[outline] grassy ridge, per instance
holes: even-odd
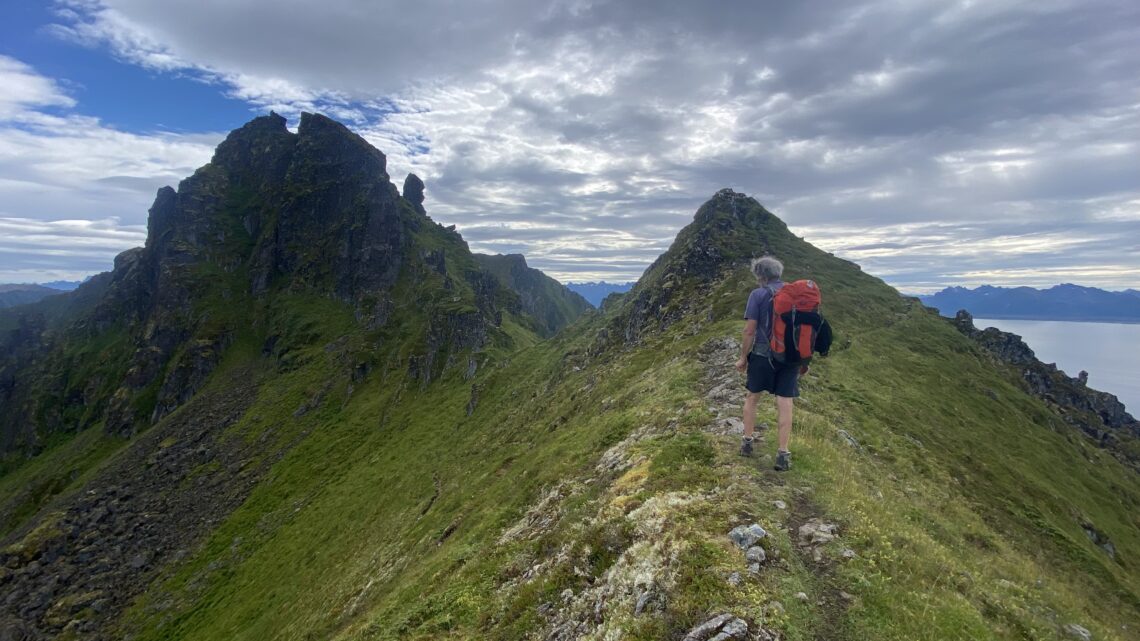
[[[175,569],[129,614],[127,628],[146,638],[540,638],[549,622],[539,609],[607,581],[620,586],[660,547],[675,559],[658,565],[669,577],[663,609],[640,617],[615,606],[601,625],[644,639],[680,634],[715,611],[732,610],[753,623],[781,630],[787,638],[992,639],[1059,638],[1061,624],[1079,622],[1101,639],[1126,639],[1140,624],[1136,507],[1140,502],[1135,475],[1081,439],[1017,384],[1016,373],[997,366],[946,322],[845,262],[823,255],[792,236],[768,234],[762,240],[789,265],[789,278],[810,275],[824,285],[827,313],[841,332],[835,356],[817,364],[798,406],[794,472],[777,478],[761,460],[738,459],[735,438],[707,431],[714,418],[703,395],[701,345],[739,331],[738,310],[752,283],[743,269],[727,274],[702,294],[680,289],[702,308],[636,348],[593,360],[581,358],[606,317],[498,361],[478,374],[479,402],[469,417],[470,387],[453,375],[421,391],[393,372],[326,399],[312,433],[191,560]],[[734,588],[724,578],[744,566],[724,535],[732,525],[753,520],[769,528],[782,561]],[[822,566],[801,555],[789,531],[810,514],[841,524],[842,539],[827,548]],[[632,467],[599,474],[598,457],[645,428],[650,436],[631,442]],[[313,389],[328,373],[313,362],[274,391]],[[1086,520],[1111,536],[1118,553],[1114,561],[1090,542],[1080,527]],[[257,411],[264,423],[287,422],[289,417],[265,418],[292,406],[269,397]],[[531,514],[550,516],[546,525],[527,526]],[[860,442],[855,449],[836,434],[842,428]],[[854,560],[836,561],[842,546],[856,551]],[[520,523],[526,536],[502,538]],[[242,428],[254,439],[260,427],[250,422]],[[771,506],[776,498],[791,505],[787,512]],[[761,418],[775,422],[771,406]]]
[[[418,261],[393,291],[393,321],[375,330],[362,329],[348,305],[300,294],[278,294],[234,345],[230,356],[269,380],[244,418],[219,438],[264,444],[264,456],[288,450],[242,505],[181,561],[170,564],[121,620],[121,631],[138,639],[539,639],[570,623],[596,638],[675,639],[716,612],[728,611],[790,639],[1059,639],[1066,623],[1080,623],[1100,639],[1125,641],[1140,627],[1140,487],[1135,474],[1087,442],[1020,386],[1018,373],[997,364],[943,319],[854,267],[797,239],[775,217],[712,206],[657,265],[621,303],[542,343],[512,319],[505,319],[470,381],[454,366],[428,384],[407,375],[408,358],[427,348],[426,327],[476,307],[472,286],[458,278],[445,291],[443,277]],[[737,457],[737,437],[720,430],[729,403],[706,395],[717,382],[737,383],[730,351],[708,348],[739,332],[743,303],[753,283],[744,266],[749,256],[774,252],[788,265],[787,279],[812,277],[822,284],[826,313],[839,332],[833,357],[816,362],[797,405],[794,470],[783,476],[770,471],[772,443],[754,460]],[[734,526],[754,521],[769,529],[769,562],[754,576],[725,534]],[[796,528],[813,517],[839,524],[840,538],[821,547],[821,562],[797,544]],[[432,227],[418,243],[444,252],[450,274],[470,267],[456,239]],[[611,332],[599,354],[600,333],[646,318],[634,344]],[[1117,553],[1113,560],[1084,534],[1085,522],[1111,537]],[[44,458],[0,482],[25,482],[50,463]],[[711,250],[713,270],[688,269]],[[762,404],[761,420],[775,424],[770,399]],[[261,347],[271,334],[278,337],[270,356]]]

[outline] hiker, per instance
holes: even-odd
[[[798,395],[798,376],[808,373],[808,365],[781,363],[770,358],[770,344],[773,325],[772,311],[775,294],[785,286],[780,279],[784,265],[772,255],[752,260],[751,270],[760,285],[751,292],[747,301],[740,357],[735,368],[742,373],[747,372],[747,392],[743,413],[744,433],[740,453],[745,456],[752,456],[757,405],[761,392],[775,394],[778,418],[778,447],[775,470],[787,471],[791,466],[789,446],[792,425],[793,401]]]

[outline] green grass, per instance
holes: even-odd
[[[96,425],[73,437],[60,436],[58,445],[50,444],[45,454],[31,459],[11,472],[0,477],[0,497],[5,497],[0,506],[0,536],[6,535],[22,525],[59,494],[80,488],[100,466],[102,462],[123,448],[128,442],[124,439],[104,434],[100,425]]]
[[[426,350],[425,325],[476,304],[470,284],[457,280],[446,297],[434,272],[420,264],[412,273],[435,292],[420,299],[412,279],[397,283],[392,322],[373,331],[359,327],[349,306],[310,296],[276,294],[233,348],[268,381],[244,418],[221,437],[266,443],[266,455],[292,445],[237,510],[181,562],[169,566],[123,618],[121,632],[137,639],[545,639],[550,613],[564,608],[597,628],[597,638],[678,639],[692,626],[723,610],[779,631],[785,639],[1060,639],[1064,623],[1080,623],[1100,639],[1125,641],[1140,627],[1140,487],[1135,474],[1086,440],[1021,388],[1017,372],[996,364],[951,325],[873,278],[793,237],[773,217],[751,227],[726,227],[719,241],[726,270],[707,278],[662,260],[644,282],[671,285],[663,304],[672,322],[641,332],[635,345],[611,330],[637,317],[638,291],[545,342],[508,317],[482,352],[474,380],[464,380],[465,353],[450,368],[439,362],[431,383],[408,379],[407,359]],[[826,311],[838,333],[833,356],[815,363],[797,405],[793,444],[795,468],[783,476],[770,471],[770,458],[741,459],[736,438],[713,435],[700,349],[709,339],[738,335],[740,310],[753,283],[743,266],[756,248],[772,250],[788,264],[788,279],[809,276],[822,284]],[[754,522],[768,528],[770,564],[753,576],[726,534],[735,525]],[[796,544],[795,527],[811,515],[839,524],[841,538],[823,547],[825,563],[817,563]],[[428,229],[424,242],[461,270],[466,260],[450,234]],[[1084,536],[1082,520],[1109,534],[1119,554],[1113,561]],[[647,576],[664,598],[638,617],[632,608]],[[35,474],[29,466],[1,480],[5,494]],[[611,447],[626,463],[614,469],[598,465]],[[595,592],[605,595],[604,621],[594,619]],[[771,399],[762,403],[760,420],[776,424]],[[273,356],[260,356],[262,342],[278,335]],[[682,233],[678,247],[701,248],[701,241]],[[359,363],[373,365],[366,379],[352,378]],[[841,428],[860,442],[856,449],[837,436]],[[468,416],[473,384],[480,402]],[[725,580],[734,571],[743,576],[735,588]],[[760,454],[774,453],[771,436]]]

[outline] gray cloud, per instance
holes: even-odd
[[[1116,288],[1140,284],[1140,182],[1135,166],[1140,137],[1140,5],[1115,1],[806,3],[754,2],[659,3],[648,0],[454,3],[428,0],[400,6],[326,0],[317,12],[297,0],[234,0],[206,5],[188,0],[69,0],[56,32],[153,69],[197,73],[252,103],[282,110],[321,109],[349,121],[387,154],[393,175],[414,171],[427,181],[429,214],[459,227],[477,251],[519,251],[560,279],[634,279],[710,194],[727,185],[755,195],[799,232],[908,290],[966,282],[1047,284],[1067,279]],[[145,187],[138,172],[102,176],[104,188]]]

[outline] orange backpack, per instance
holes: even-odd
[[[772,359],[778,362],[806,364],[810,361],[823,319],[819,309],[821,302],[821,292],[813,280],[799,280],[785,285],[775,293],[773,299],[772,330],[770,342],[770,352]]]

